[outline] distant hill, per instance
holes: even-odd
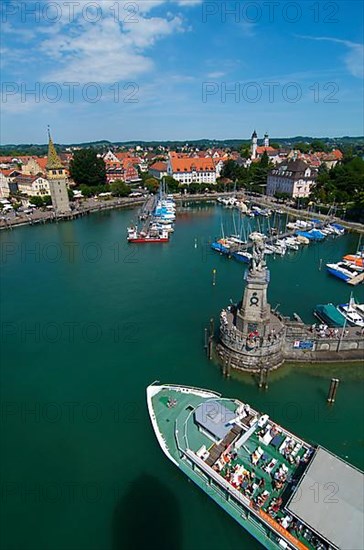
[[[108,140],[102,140],[91,142],[64,144],[56,144],[57,150],[61,152],[74,148],[95,148],[100,152],[104,152],[111,148],[127,148],[139,146],[144,147],[151,147],[155,148],[161,146],[172,148],[179,148],[187,145],[197,148],[235,148],[250,144],[251,139],[230,139],[222,140],[201,139],[195,140],[140,141],[112,142]],[[346,136],[333,138],[325,137],[299,136],[294,137],[270,137],[271,143],[277,143],[283,147],[288,146],[293,146],[296,142],[310,143],[317,140],[324,142],[329,147],[351,146],[360,148],[364,146],[364,136],[355,137],[351,136]],[[42,156],[47,154],[48,144],[5,144],[0,146],[0,155],[7,156],[27,155]]]

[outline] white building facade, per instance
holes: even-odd
[[[292,161],[284,162],[269,172],[267,179],[266,195],[273,196],[277,193],[284,193],[293,198],[307,198],[316,182],[317,172],[311,168],[302,160],[290,160]]]
[[[169,158],[167,165],[167,173],[180,183],[183,185],[188,185],[192,183],[205,184],[216,184],[217,173],[214,161],[210,158]]]
[[[10,194],[9,182],[9,178],[0,171],[0,198],[8,198]]]
[[[23,194],[28,196],[41,196],[50,195],[50,189],[48,180],[42,177],[38,176],[21,176],[15,179],[18,189],[18,191]]]

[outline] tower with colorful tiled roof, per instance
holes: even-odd
[[[53,208],[57,214],[65,214],[70,212],[70,208],[67,184],[67,174],[57,153],[48,128],[49,143],[48,146],[48,159],[46,168],[47,177],[49,184]]]

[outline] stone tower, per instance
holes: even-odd
[[[268,133],[265,133],[264,138],[264,147],[269,147],[269,137]]]
[[[267,301],[267,290],[269,282],[269,273],[265,261],[265,239],[260,233],[253,233],[249,236],[253,244],[252,256],[249,268],[245,275],[246,283],[242,300],[237,304],[233,304],[222,310],[220,317],[220,337],[216,349],[225,375],[229,376],[231,369],[239,369],[252,372],[274,369],[281,365],[284,359],[283,354],[283,347],[285,335],[285,327],[279,318],[275,315]]]
[[[269,273],[264,258],[265,243],[260,234],[252,233],[249,238],[253,241],[253,255],[249,269],[245,275],[246,285],[242,301],[236,316],[236,328],[242,333],[243,337],[247,337],[252,333],[256,332],[262,337],[267,337],[269,332],[270,312],[270,306],[267,301],[267,291],[269,280]]]
[[[65,214],[70,212],[70,207],[67,187],[66,183],[67,179],[67,175],[65,170],[57,153],[49,131],[48,129],[49,140],[48,151],[48,160],[46,168],[47,177],[49,184],[53,208],[57,214]]]
[[[252,135],[252,153],[251,157],[252,159],[256,159],[257,153],[257,144],[258,140],[256,131],[254,130],[253,134]]]

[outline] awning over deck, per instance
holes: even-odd
[[[362,472],[322,448],[318,449],[286,508],[308,526],[321,535],[334,546],[343,550],[361,550],[363,546],[364,525],[363,521],[364,495],[364,476]]]

